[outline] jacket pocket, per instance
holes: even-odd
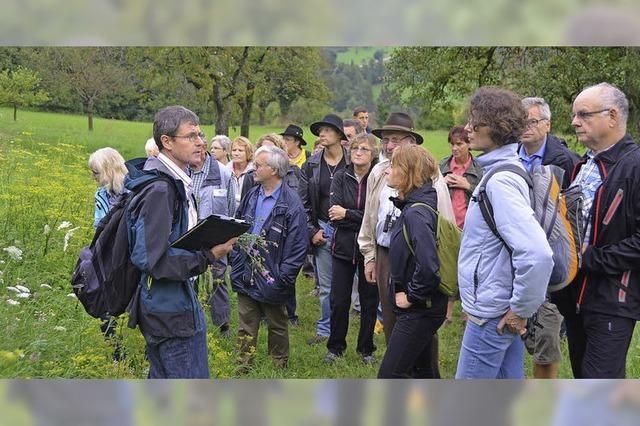
[[[477,294],[478,288],[480,284],[479,269],[482,258],[482,254],[481,252],[478,258],[478,259],[474,268],[473,277],[473,288],[474,302],[477,302]]]

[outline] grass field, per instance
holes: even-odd
[[[68,115],[19,111],[17,122],[13,122],[10,109],[0,109],[0,327],[3,337],[0,343],[0,377],[143,378],[147,373],[147,364],[143,357],[144,343],[139,331],[126,328],[124,318],[117,328],[128,358],[121,362],[112,362],[113,343],[103,341],[98,321],[90,318],[71,294],[69,278],[81,247],[89,243],[93,234],[92,228],[94,183],[86,163],[90,152],[107,145],[116,148],[127,158],[144,155],[143,145],[151,133],[151,124],[96,119],[94,133],[86,131],[86,117]],[[319,310],[318,299],[308,295],[314,284],[305,278],[298,278],[297,287],[301,327],[290,329],[291,352],[290,367],[285,370],[277,370],[266,355],[266,330],[262,327],[256,361],[247,378],[370,378],[376,376],[377,368],[364,366],[355,352],[356,326],[350,328],[346,357],[328,368],[321,362],[327,348],[306,346],[305,340],[313,335]],[[210,326],[208,336],[211,377],[237,378],[234,341],[222,339]],[[454,323],[440,330],[440,364],[443,377],[450,378],[454,375],[462,332],[461,324],[457,318]],[[439,159],[448,153],[445,131],[423,132],[427,146]],[[628,377],[640,377],[639,343],[637,333],[629,350]],[[383,335],[376,335],[377,357],[382,357],[385,347]],[[30,295],[21,298],[17,292],[7,289],[17,285],[28,287]],[[283,129],[251,128],[251,140],[268,131]],[[570,377],[569,363],[563,362],[561,377]],[[3,248],[15,246],[22,252],[11,254]],[[214,134],[212,126],[203,126],[209,137]],[[237,321],[234,309],[233,328]],[[526,366],[530,373],[530,359]]]
[[[363,62],[374,58],[374,53],[378,50],[383,50],[384,56],[388,56],[394,48],[388,47],[349,47],[346,51],[338,53],[336,57],[336,61],[340,63],[359,65]]]

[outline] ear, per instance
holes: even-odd
[[[170,137],[167,135],[162,135],[161,138],[162,145],[163,145],[165,150],[170,151],[172,150],[174,140]]]
[[[619,111],[613,108],[609,110],[609,118],[610,120],[609,125],[612,129],[613,128],[617,127],[619,122],[620,116]]]

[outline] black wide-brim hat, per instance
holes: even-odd
[[[372,133],[379,138],[382,138],[382,132],[401,132],[410,134],[415,137],[417,144],[422,144],[424,140],[421,135],[414,131],[414,126],[413,121],[408,114],[401,112],[392,112],[382,128],[373,129]]]
[[[283,133],[280,133],[281,136],[291,136],[295,138],[301,142],[301,145],[307,145],[306,141],[303,138],[303,129],[298,126],[291,124],[289,124]]]
[[[342,140],[348,140],[348,139],[344,132],[343,124],[343,120],[335,114],[329,114],[324,117],[322,121],[312,123],[310,127],[311,132],[316,136],[319,136],[319,131],[320,127],[325,126],[331,127],[338,132],[341,136]]]

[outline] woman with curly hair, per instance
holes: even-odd
[[[494,208],[493,217],[499,236],[494,234],[485,221],[476,198],[472,198],[468,207],[458,261],[458,277],[462,307],[468,316],[455,378],[524,378],[524,345],[520,337],[525,331],[526,322],[544,301],[547,285],[553,265],[552,254],[545,234],[535,218],[531,205],[529,186],[523,177],[511,171],[501,169],[506,165],[524,169],[517,154],[518,140],[527,127],[527,115],[518,96],[510,91],[495,87],[482,87],[472,96],[468,110],[467,130],[471,149],[483,152],[477,159],[485,174],[478,187],[485,187],[485,195]]]

